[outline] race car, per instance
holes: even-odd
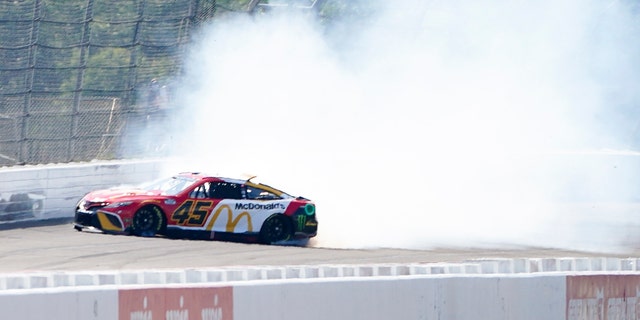
[[[106,233],[133,235],[147,237],[161,235],[180,238],[256,242],[266,244],[275,244],[292,240],[307,240],[316,235],[318,226],[315,203],[305,197],[295,197],[265,184],[252,182],[253,177],[246,179],[239,179],[220,177],[194,172],[196,173],[184,173],[150,182],[134,188],[115,188],[90,192],[79,201],[75,209],[74,228],[79,231],[88,228],[100,230]]]

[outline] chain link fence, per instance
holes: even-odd
[[[72,159],[83,160],[105,158],[113,158],[118,135],[126,121],[126,115],[123,111],[121,99],[104,97],[84,97],[76,102],[71,98],[52,96],[30,97],[27,102],[24,97],[2,97],[0,111],[0,163],[8,164],[66,162]],[[28,102],[29,113],[23,112]]]
[[[148,108],[147,102],[151,79],[167,79],[180,73],[180,63],[190,36],[196,27],[215,16],[216,0],[123,0],[116,3],[106,0],[25,0],[0,2],[0,96],[0,165],[33,164],[119,158],[127,155],[118,154],[120,140],[129,122],[135,122],[144,108]]]
[[[160,146],[139,145],[123,148],[120,141],[145,141],[144,137],[129,137],[125,135],[139,135],[152,121],[163,123],[164,113],[154,111],[160,103],[166,104],[171,92],[170,80],[180,76],[182,60],[191,37],[200,26],[222,16],[262,12],[267,8],[286,6],[315,10],[324,0],[124,0],[116,2],[108,0],[18,0],[14,1],[0,1],[0,113],[0,166],[124,158],[152,154]]]

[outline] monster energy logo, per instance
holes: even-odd
[[[306,220],[306,216],[304,215],[299,215],[297,216],[298,230],[303,230],[305,226]]]

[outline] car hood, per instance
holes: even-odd
[[[84,198],[85,200],[93,202],[109,202],[127,200],[133,198],[138,198],[151,197],[160,195],[160,191],[151,191],[135,188],[129,188],[125,189],[121,188],[116,188],[114,189],[107,189],[94,191],[87,194]]]

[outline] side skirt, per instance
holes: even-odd
[[[187,230],[173,226],[167,226],[166,230],[164,233],[167,237],[181,239],[206,240],[215,240],[237,242],[249,242],[251,243],[258,242],[259,238],[259,233],[255,232],[240,233],[218,232],[199,230]]]

